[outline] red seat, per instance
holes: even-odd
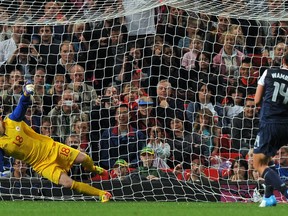
[[[231,148],[231,139],[229,135],[227,134],[223,134],[220,139],[220,152],[229,152]]]
[[[239,153],[219,153],[219,156],[222,158],[224,158],[228,160],[233,161],[234,159],[242,157],[243,156]]]

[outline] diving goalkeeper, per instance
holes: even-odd
[[[86,154],[68,146],[58,142],[56,142],[50,137],[38,134],[24,122],[26,110],[31,103],[30,97],[34,92],[34,85],[29,81],[24,87],[24,93],[21,97],[17,106],[13,112],[6,116],[4,120],[0,117],[0,147],[4,152],[7,155],[25,162],[31,165],[34,170],[43,177],[48,179],[54,183],[62,185],[67,188],[69,188],[84,194],[92,196],[99,196],[101,202],[106,202],[110,200],[111,196],[109,192],[101,190],[84,183],[72,180],[67,174],[73,164],[77,164],[81,163],[84,168],[88,171],[96,173],[101,175],[106,170],[100,167],[95,166],[91,158]],[[3,161],[3,155],[1,152],[0,157]]]

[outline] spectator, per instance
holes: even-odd
[[[133,125],[136,125],[134,127],[141,131],[148,139],[149,135],[149,129],[157,124],[157,121],[155,117],[155,111],[153,107],[153,100],[149,97],[145,96],[141,96],[143,97],[140,97],[137,103],[137,107],[138,109],[134,112],[132,112],[131,121]]]
[[[232,121],[233,118],[238,115],[242,112],[244,111],[244,100],[246,97],[246,92],[244,88],[238,87],[232,87],[229,92],[230,92],[231,97],[230,95],[225,102],[226,103],[224,107],[225,109],[225,116],[227,120],[227,126],[230,127],[231,127]],[[229,134],[231,133],[230,131]]]
[[[45,65],[46,63],[44,60],[35,48],[27,39],[21,39],[21,43],[17,44],[17,48],[7,61],[4,62],[1,67],[0,70],[6,70],[6,72],[8,72],[16,68],[20,70],[24,76],[25,80],[32,79],[33,73],[35,70],[36,66],[40,64]]]
[[[232,174],[231,172],[230,180],[234,182],[237,181],[243,181],[248,179],[248,166],[247,161],[242,158],[238,158],[233,161],[231,168]]]
[[[181,65],[185,67],[188,71],[191,69],[195,68],[195,62],[198,54],[202,51],[203,47],[203,41],[200,35],[196,35],[192,40],[191,38],[191,42],[189,46],[190,51],[186,52],[183,57]]]
[[[251,147],[252,148],[254,145],[255,141],[259,127],[259,119],[257,114],[256,107],[254,101],[254,97],[250,96],[247,96],[245,102],[244,109],[245,110],[233,118],[232,123],[232,131],[231,135],[232,141],[232,147],[231,151],[234,152],[241,153],[243,157],[245,157]]]
[[[12,27],[12,37],[9,39],[0,42],[0,65],[4,64],[15,52],[17,49],[19,43],[21,43],[21,40],[26,32],[26,26],[22,24],[26,22],[22,19],[19,19]]]
[[[253,148],[250,148],[246,156],[246,158],[248,165],[248,180],[257,181],[262,181],[264,180],[260,175],[258,171],[253,167]]]
[[[134,128],[130,126],[130,122],[129,110],[127,104],[121,104],[117,107],[115,115],[115,125],[103,131],[100,141],[100,163],[102,168],[108,169],[112,168],[116,160],[120,158],[125,160],[129,163],[131,167],[137,167],[139,164],[139,152],[146,144],[145,142],[146,138],[143,133]]]
[[[44,96],[43,103],[43,111],[45,115],[46,115],[58,104],[62,97],[65,87],[66,79],[64,74],[55,74],[52,85],[47,91],[46,95]],[[48,88],[48,85],[47,86]]]
[[[97,98],[97,94],[94,88],[91,86],[85,83],[85,72],[83,67],[77,64],[73,65],[70,69],[70,78],[72,82],[68,84],[67,89],[69,89],[73,91],[75,95],[75,102],[79,104],[78,105],[80,108],[82,112],[90,112],[92,105],[93,107],[93,101],[94,103]]]
[[[121,159],[118,159],[114,164],[112,172],[116,175],[115,176],[114,178],[117,178],[119,180],[124,180],[129,173],[129,171],[130,173],[128,164],[125,160]]]
[[[74,53],[75,53],[73,45],[68,41],[63,41],[60,46],[60,58],[57,65],[56,72],[62,74],[66,74],[67,81],[69,81],[69,83],[71,79],[68,75],[72,66],[73,66],[77,63],[74,60]]]
[[[194,123],[197,113],[200,109],[207,108],[212,112],[215,125],[217,125],[221,127],[226,125],[225,119],[223,119],[224,113],[224,108],[219,103],[215,101],[215,93],[214,86],[211,84],[207,83],[201,83],[196,94],[196,101],[194,102],[190,102],[188,105],[186,113],[187,118],[192,125]]]
[[[282,146],[278,152],[279,154],[279,162],[275,167],[281,179],[285,182],[287,182],[288,180],[288,146]]]
[[[219,134],[216,133],[219,131],[214,128],[213,119],[213,115],[211,111],[208,108],[200,109],[197,115],[193,126],[193,130],[194,154],[198,151],[197,153],[200,153],[200,155],[206,157],[208,160],[210,156],[214,156],[218,154],[219,148]]]
[[[256,93],[257,81],[257,80],[259,76],[259,72],[254,70],[252,63],[250,58],[247,58],[243,59],[239,68],[239,75],[240,75],[237,82],[238,82],[237,86],[241,86],[246,89],[246,95],[253,95]]]
[[[79,136],[80,142],[80,148],[87,152],[90,152],[91,148],[90,150],[90,127],[88,115],[84,114],[79,118],[76,118],[73,123],[73,132],[77,135]]]
[[[192,134],[185,130],[185,129],[183,120],[179,118],[175,117],[170,121],[169,134],[169,138],[167,138],[167,142],[170,146],[171,152],[170,157],[167,161],[167,164],[172,168],[173,168],[178,164],[183,163],[183,168],[185,169],[189,168],[191,162],[190,160],[190,156],[193,152],[193,139]]]
[[[91,142],[92,157],[94,161],[99,161],[99,144],[98,140],[100,140],[101,134],[107,129],[114,125],[115,125],[115,117],[114,119],[116,108],[119,104],[119,98],[120,98],[118,90],[115,86],[111,85],[104,89],[104,91],[103,95],[99,96],[99,94],[96,100],[95,106],[92,107],[90,119],[91,121],[91,140],[92,144]]]
[[[53,79],[53,75],[55,74],[55,65],[57,64],[60,47],[60,41],[56,40],[53,36],[53,27],[51,26],[45,25],[47,26],[40,26],[37,28],[37,35],[33,36],[33,40],[32,43],[34,43],[35,48],[42,57],[44,62],[46,62],[48,67],[48,75],[46,78],[47,83],[51,83]]]
[[[22,93],[22,87],[24,83],[24,80],[21,71],[20,71],[16,69],[10,72],[8,80],[9,85],[8,89],[4,91],[3,98],[3,114],[5,115],[11,113],[14,109],[18,103],[19,100]]]
[[[28,170],[29,172],[28,165],[24,162],[20,160],[16,159],[15,160],[13,166],[13,171],[11,172],[11,176],[9,177],[13,177],[18,179],[25,178],[30,178],[33,176],[28,175]]]
[[[168,158],[169,158],[171,153],[170,152],[170,146],[167,142],[166,144],[166,135],[163,128],[161,126],[157,125],[155,126],[153,126],[149,131],[149,140],[147,146],[153,149],[156,155],[156,157],[158,157],[165,161],[166,163],[167,159]]]
[[[43,116],[41,122],[40,130],[40,134],[53,138],[54,140],[59,142],[60,140],[60,138],[55,135],[55,128],[56,127],[52,126],[52,123],[51,118],[47,116]]]
[[[73,91],[68,89],[63,92],[62,98],[58,103],[48,114],[48,116],[50,116],[52,121],[52,125],[55,126],[56,131],[55,132],[58,137],[60,137],[61,141],[65,142],[66,137],[70,135],[71,133],[71,128],[72,124],[77,117],[79,118],[81,112],[77,104],[74,99]]]
[[[170,123],[169,123],[175,116],[175,115],[181,118],[183,118],[184,114],[184,105],[183,100],[177,99],[175,95],[172,94],[172,90],[171,83],[167,80],[161,80],[157,85],[157,96],[154,103],[156,107],[156,117],[160,124],[165,128],[169,127]]]
[[[202,184],[210,183],[209,182],[209,180],[204,173],[204,165],[203,167],[204,161],[200,158],[202,157],[195,157],[193,160],[192,158],[190,170],[188,172],[184,172],[187,171],[183,169],[182,164],[178,164],[174,169],[173,172],[178,178],[179,174],[181,174],[181,178],[179,179],[182,179],[188,182],[199,182]]]
[[[157,34],[158,34],[163,37],[163,41],[167,44],[174,46],[178,45],[180,39],[184,37],[185,36],[184,11],[181,9],[171,6],[166,6],[167,8],[167,18],[166,20],[162,20],[162,22],[158,23],[157,30]]]
[[[200,19],[195,18],[193,17],[189,17],[187,22],[186,33],[185,37],[180,39],[178,43],[178,47],[181,48],[182,48],[184,54],[190,51],[190,49],[189,49],[193,40],[197,37],[197,35],[201,37],[202,39],[202,36],[200,32],[199,31]]]
[[[233,24],[229,27],[228,32],[229,32],[234,35],[236,36],[235,41],[235,48],[246,55],[247,55],[246,45],[245,43],[245,39],[243,34],[242,27],[239,25]]]
[[[244,57],[244,54],[238,50],[234,48],[236,36],[231,34],[232,33],[227,32],[227,33],[222,34],[221,39],[224,43],[223,42],[223,47],[219,52],[213,59],[213,64],[216,69],[223,77],[226,82],[225,84],[228,85],[234,85],[235,81],[239,76],[239,72],[238,72],[241,62]]]

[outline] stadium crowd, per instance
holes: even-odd
[[[130,0],[114,1],[39,1],[43,6],[38,26],[26,26],[24,21],[30,19],[32,13],[25,1],[14,1],[19,17],[13,26],[1,25],[0,46],[0,72],[1,110],[3,118],[16,107],[23,90],[23,84],[28,80],[33,80],[35,87],[32,106],[26,113],[27,123],[37,132],[48,136],[91,155],[95,163],[109,171],[106,177],[92,176],[93,180],[113,178],[125,179],[125,176],[138,170],[141,174],[141,179],[157,179],[169,172],[174,173],[180,180],[195,181],[217,180],[221,177],[233,181],[262,179],[253,169],[251,161],[251,153],[259,127],[259,114],[262,107],[256,107],[253,99],[256,89],[258,79],[267,68],[281,66],[281,57],[288,52],[287,43],[288,22],[284,21],[271,22],[228,18],[224,13],[216,16],[193,12],[169,6],[163,6],[123,17],[93,22],[76,22],[69,25],[60,23],[70,18],[63,9],[72,5],[87,18],[99,8],[107,14],[112,11],[131,11],[143,2]],[[70,171],[73,178],[84,180],[91,178],[80,166],[76,166]],[[288,176],[285,159],[277,158],[279,174]],[[4,164],[1,173],[5,176],[20,176],[10,172],[11,167],[9,158]],[[267,10],[282,6],[286,10],[283,4],[277,5],[277,1],[273,1]],[[253,6],[243,3],[241,10]],[[210,175],[215,169],[217,173],[212,179]],[[147,172],[151,167],[158,172]],[[285,158],[286,152],[280,151],[281,155]],[[50,20],[55,20],[53,25],[49,25]],[[22,164],[18,161],[13,164]]]

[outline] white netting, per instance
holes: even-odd
[[[72,168],[71,175],[76,181],[93,182],[94,186],[111,191],[116,200],[128,200],[249,201],[259,202],[262,190],[261,179],[252,167],[251,153],[259,125],[258,111],[252,104],[257,84],[257,80],[264,70],[272,66],[279,67],[286,49],[287,25],[286,1],[236,0],[232,1],[162,0],[36,1],[4,1],[0,2],[1,41],[0,46],[0,75],[2,111],[3,115],[10,114],[18,102],[24,81],[32,79],[36,87],[32,107],[27,111],[26,118],[34,130],[87,153],[93,158],[94,162],[109,171],[104,176],[92,175],[78,165]],[[6,157],[1,174],[1,194],[3,199],[18,199],[71,200],[92,199],[51,184],[37,175],[20,162]],[[153,169],[146,160],[154,150]],[[26,176],[19,176],[21,170]],[[142,150],[147,146],[153,149]],[[130,167],[126,169],[126,161]]]

